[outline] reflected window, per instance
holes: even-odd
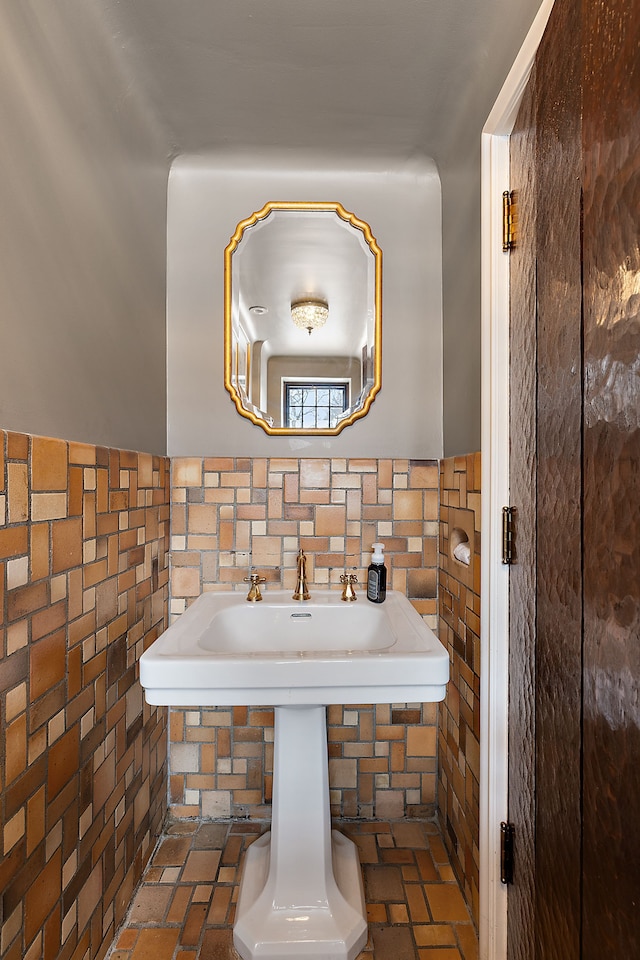
[[[313,429],[335,428],[340,418],[349,405],[349,382],[293,382],[285,381],[283,395],[284,422],[287,428],[300,429],[300,428]]]

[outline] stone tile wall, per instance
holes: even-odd
[[[440,638],[450,653],[451,679],[445,701],[439,706],[438,812],[444,837],[453,865],[477,924],[478,920],[479,847],[480,705],[480,520],[481,459],[479,453],[463,457],[448,458],[440,464],[440,560],[439,585]],[[455,544],[465,536],[469,539],[471,562],[467,567],[452,555]]]
[[[307,572],[310,586],[340,589],[339,577],[346,570],[358,573],[361,602],[373,541],[385,542],[390,587],[405,592],[431,627],[437,628],[438,463],[434,461],[339,459],[257,459],[175,458],[172,465],[171,615],[179,615],[203,590],[248,589],[243,580],[251,565],[267,578],[267,584],[294,590],[298,547],[302,546],[308,558]],[[328,710],[331,801],[336,816],[393,818],[430,815],[435,811],[437,705],[332,706]],[[170,716],[170,812],[179,817],[268,816],[270,811],[274,713],[267,708],[172,709]]]
[[[168,624],[169,467],[166,458],[0,431],[0,844],[0,960],[91,960],[105,956],[160,829],[166,809],[166,710],[146,706],[137,678],[139,656]]]

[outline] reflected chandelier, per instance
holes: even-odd
[[[296,301],[291,304],[291,316],[295,325],[301,329],[306,329],[311,336],[312,331],[325,325],[328,317],[328,305],[325,301],[314,299],[305,299]]]

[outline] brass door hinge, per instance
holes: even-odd
[[[508,565],[514,563],[514,518],[515,508],[511,506],[504,506],[502,509],[502,563]]]
[[[503,191],[503,251],[508,252],[515,247],[516,208],[514,191]]]
[[[501,832],[500,855],[500,869],[501,881],[504,885],[513,883],[514,867],[514,827],[512,823],[503,821],[500,826]]]

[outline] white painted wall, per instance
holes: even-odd
[[[2,134],[0,165],[0,428],[161,453],[165,451],[165,224],[168,163],[166,145],[121,60],[118,44],[96,0],[2,0],[0,7],[0,111]]]
[[[170,456],[333,456],[439,458],[442,454],[442,319],[441,202],[439,177],[432,162],[384,164],[359,157],[339,166],[326,164],[316,155],[261,153],[259,162],[249,155],[196,155],[179,157],[171,167],[168,195],[168,452]],[[263,206],[269,200],[336,201],[368,223],[383,252],[383,385],[368,415],[335,437],[271,437],[239,415],[223,385],[223,252],[238,222]]]

